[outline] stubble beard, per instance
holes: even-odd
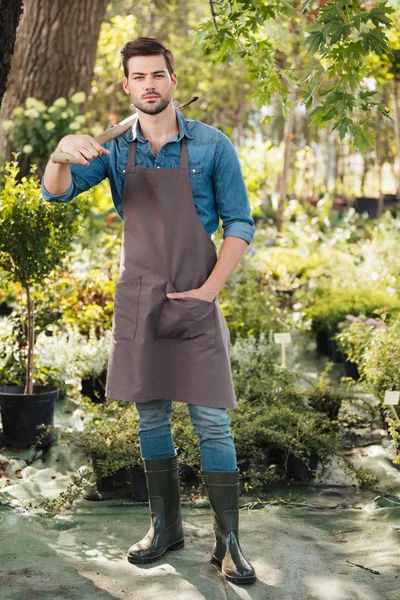
[[[146,100],[140,101],[142,100],[133,100],[133,103],[137,109],[146,114],[153,115],[158,114],[162,112],[167,108],[171,101],[173,96],[169,92],[168,96],[160,96],[154,104],[149,104]]]

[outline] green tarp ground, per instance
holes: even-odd
[[[131,600],[279,600],[399,600],[400,593],[400,469],[392,464],[393,451],[386,433],[378,425],[368,430],[352,431],[350,443],[343,443],[343,453],[357,465],[371,468],[379,479],[381,493],[361,489],[332,461],[319,478],[307,484],[287,486],[270,485],[271,498],[287,500],[288,505],[268,503],[264,508],[240,511],[240,539],[243,550],[256,569],[258,580],[253,586],[238,586],[227,583],[209,561],[213,542],[210,508],[196,508],[186,502],[183,507],[186,546],[178,552],[168,553],[160,562],[142,566],[131,565],[126,559],[127,549],[147,532],[149,521],[148,505],[135,503],[128,494],[112,493],[103,501],[78,500],[69,512],[49,519],[27,509],[30,502],[35,503],[45,497],[51,499],[71,483],[71,476],[80,465],[88,464],[88,459],[71,448],[53,446],[45,459],[29,451],[19,452],[4,448],[0,453],[0,460],[7,467],[0,484],[0,599],[5,600],[104,600],[113,598]],[[64,427],[80,427],[80,411],[63,412],[74,403],[61,401],[57,403],[56,424]],[[250,498],[241,498],[243,504]]]
[[[182,550],[168,554],[158,563],[142,566],[131,565],[125,558],[127,547],[146,532],[149,520],[147,507],[81,501],[70,515],[47,520],[5,509],[0,512],[1,559],[0,586],[2,600],[49,600],[55,598],[63,600],[99,600],[115,598],[145,600],[201,600],[235,599],[274,600],[398,600],[400,585],[400,523],[399,508],[388,507],[380,508],[361,503],[359,508],[311,509],[307,507],[290,508],[280,507],[241,513],[241,546],[256,569],[259,580],[255,585],[246,587],[226,583],[209,561],[212,539],[209,510],[183,508],[183,514],[186,543]],[[358,564],[378,572],[374,573],[346,561]]]

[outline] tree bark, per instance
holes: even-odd
[[[284,160],[283,169],[281,175],[279,190],[279,196],[276,225],[279,232],[282,231],[283,221],[283,215],[284,209],[287,199],[287,192],[291,153],[294,125],[295,110],[296,104],[296,86],[293,84],[290,95],[290,100],[294,106],[290,110],[284,133]]]
[[[27,97],[33,97],[50,105],[60,96],[67,98],[79,90],[89,94],[95,60],[97,44],[103,17],[109,0],[72,0],[68,3],[64,0],[24,0],[24,12],[18,30],[14,54],[11,61],[11,68],[0,114],[0,121],[12,118],[12,108],[23,105]],[[0,154],[4,153],[6,161],[10,159],[12,149],[4,133],[0,130]],[[0,0],[1,7],[4,0]]]
[[[399,90],[399,79],[395,76],[393,84],[394,90],[395,112],[396,117],[395,118],[395,127],[397,146],[397,151],[398,175],[396,193],[398,195],[400,195],[400,113]]]
[[[27,300],[28,331],[28,353],[26,365],[26,380],[25,385],[24,394],[33,394],[33,373],[34,341],[34,303],[31,295],[29,286],[27,284],[25,288]]]
[[[11,59],[14,49],[17,32],[17,28],[23,11],[22,4],[22,0],[0,0],[0,30],[2,34],[0,38],[0,108],[6,89],[7,81],[11,64]]]

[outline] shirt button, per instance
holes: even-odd
[[[197,171],[194,169],[192,169],[192,173],[195,173]]]
[[[161,167],[159,166],[155,167],[158,169]]]
[[[123,169],[123,173],[126,173],[126,169]]]

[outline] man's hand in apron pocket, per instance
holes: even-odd
[[[158,331],[156,337],[163,338],[173,338],[182,340],[186,340],[192,338],[204,337],[203,342],[213,346],[215,344],[216,326],[216,303],[212,297],[213,293],[205,293],[204,290],[197,289],[194,289],[183,292],[171,292],[166,294],[166,298],[162,306],[158,326]]]
[[[206,292],[200,288],[193,289],[183,292],[167,293],[167,297],[171,299],[195,298],[206,301],[211,302],[215,300],[216,296],[215,292],[211,291],[210,292]]]

